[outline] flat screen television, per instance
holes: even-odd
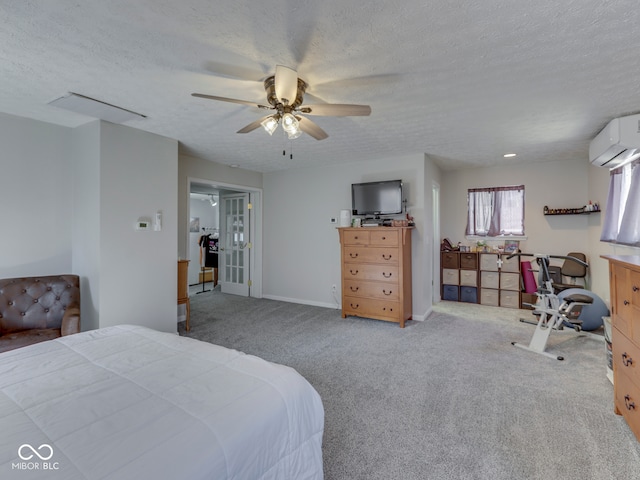
[[[373,216],[398,214],[402,213],[402,204],[403,196],[401,180],[393,180],[389,181],[382,181],[352,184],[352,215]]]

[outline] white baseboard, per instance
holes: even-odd
[[[263,295],[263,298],[273,300],[306,305],[315,306],[334,309],[341,310],[341,305],[337,305],[329,303],[304,300],[286,297],[277,296],[273,295]],[[432,312],[432,307],[429,307],[424,314],[412,314],[412,320],[421,321],[425,321]]]
[[[313,306],[335,309],[339,309],[342,308],[334,304],[323,302],[319,302],[306,300],[270,295],[263,294],[263,298],[273,300],[306,305]]]

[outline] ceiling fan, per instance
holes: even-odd
[[[274,112],[251,123],[241,129],[236,133],[248,133],[262,126],[271,136],[280,122],[289,139],[298,138],[303,132],[318,140],[322,140],[328,137],[327,133],[315,123],[302,115],[333,116],[368,116],[371,112],[371,107],[367,105],[339,104],[322,104],[302,106],[306,89],[309,85],[298,76],[296,71],[286,66],[276,65],[275,75],[270,76],[264,80],[264,86],[266,93],[268,105],[260,104],[248,101],[196,93],[192,93],[192,96],[201,98],[234,103],[256,107],[260,109],[273,110]]]

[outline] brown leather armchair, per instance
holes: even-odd
[[[80,296],[79,277],[75,275],[56,275],[48,276],[0,279],[0,353],[9,350],[79,332],[80,328]]]

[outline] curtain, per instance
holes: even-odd
[[[640,162],[636,162],[632,165],[628,193],[624,210],[620,224],[620,229],[618,234],[617,243],[634,246],[640,246]]]
[[[636,161],[625,166],[612,170],[610,176],[610,182],[604,221],[600,240],[602,241],[640,247],[640,161]]]
[[[515,186],[468,189],[468,219],[466,231],[467,235],[489,236],[512,235],[524,235],[524,185]]]

